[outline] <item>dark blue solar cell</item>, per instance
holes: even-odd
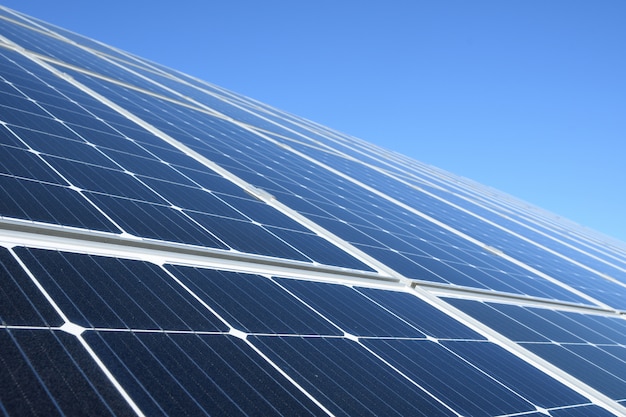
[[[56,326],[61,326],[63,321],[56,311],[7,249],[0,247],[0,325]]]
[[[549,320],[550,314],[546,313],[544,318],[543,310],[539,309],[529,309],[517,306],[501,304],[490,303],[491,306],[512,319],[532,329],[552,341],[567,343],[580,343],[585,342],[582,338],[569,332],[555,323]]]
[[[328,218],[332,217],[331,215],[320,208],[316,205],[310,202],[299,196],[296,196],[286,192],[282,191],[272,191],[278,201],[280,201],[284,204],[297,211],[306,215],[312,214],[320,217],[324,217]],[[328,230],[333,231],[331,228],[327,228]]]
[[[91,128],[83,126],[73,125],[67,124],[68,127],[80,135],[81,138],[102,148],[108,148],[135,155],[150,158],[150,154],[132,141],[121,136],[113,131],[105,132],[96,128]],[[99,129],[102,126],[98,126]]]
[[[16,248],[16,252],[43,286],[73,323],[86,327],[96,327],[146,329],[224,331],[227,327],[188,293],[158,266],[145,262],[36,249]]]
[[[17,147],[22,148],[26,148],[25,144],[12,133],[9,131],[5,125],[0,124],[0,144]]]
[[[391,247],[401,252],[424,254],[421,251],[399,238],[388,232],[384,232],[380,230],[373,229],[369,229],[361,228],[361,230],[366,230],[366,234],[377,242],[378,242],[376,246],[387,247]]]
[[[103,149],[103,152],[114,160],[126,170],[145,177],[149,177],[171,182],[191,186],[195,185],[189,179],[174,169],[169,167],[164,161],[132,155],[124,152],[121,152],[110,149]]]
[[[134,412],[87,353],[85,349],[74,336],[58,331],[42,330],[0,329],[0,363],[2,367],[2,388],[0,392],[0,411],[5,415],[37,415],[44,416],[95,415],[130,415]]]
[[[510,274],[505,276],[505,280],[510,281],[512,285],[519,289],[521,293],[546,298],[574,302],[580,304],[593,305],[590,301],[579,296],[566,289],[551,283],[548,281],[535,275],[524,275]]]
[[[40,117],[51,117],[49,114],[33,102],[23,97],[21,97],[11,94],[3,94],[0,98],[0,114],[7,123],[10,122],[11,116],[10,115],[14,114],[16,118],[21,118],[18,114],[18,112],[23,112],[25,116],[32,115]],[[9,119],[4,119],[5,114]]]
[[[0,121],[8,124],[27,127],[32,127],[33,129],[47,131],[47,127],[55,124],[59,125],[60,123],[49,116],[26,112],[9,107],[1,106],[0,104]]]
[[[614,417],[615,414],[604,409],[596,405],[587,405],[583,406],[575,407],[571,407],[560,409],[550,410],[550,415],[554,417],[591,417],[589,416],[598,417]],[[626,407],[623,412],[626,413]]]
[[[250,341],[267,355],[275,363],[316,398],[335,416],[388,416],[392,415],[421,416],[451,416],[455,414],[415,385],[405,379],[358,344],[342,338],[296,337],[263,337],[249,336]]]
[[[516,321],[487,304],[477,301],[449,298],[445,298],[447,302],[507,337],[514,341],[527,341],[548,342],[548,339],[525,325]]]
[[[26,119],[21,123],[15,123],[7,125],[10,129],[19,128],[28,129],[47,133],[51,135],[77,140],[83,140],[77,134],[69,129],[62,123],[56,120],[44,117],[37,117],[33,116]]]
[[[56,183],[64,186],[68,184],[58,175],[38,156],[30,151],[4,146],[0,146],[0,154],[2,157],[0,160],[0,174],[4,174],[33,179],[43,182]]]
[[[75,109],[80,109],[77,104],[72,103],[67,98],[51,88],[43,84],[37,85],[30,83],[25,84],[18,82],[16,86],[22,94],[37,102],[42,107],[46,109],[50,106],[60,108],[58,107],[63,107]],[[89,104],[93,104],[94,100],[85,94],[81,97],[82,105]]]
[[[187,214],[212,233],[218,237],[230,247],[241,252],[309,262],[308,258],[260,226],[250,222],[209,215],[188,211]]]
[[[138,181],[135,177],[119,170],[113,170],[54,157],[46,156],[45,159],[67,179],[71,184],[76,186],[85,190],[108,194],[148,202],[165,204],[165,201]]]
[[[301,195],[306,199],[313,202],[324,211],[326,216],[332,216],[350,224],[357,226],[365,225],[370,223],[358,214],[358,210],[349,210],[335,204],[319,202],[321,198],[314,194],[308,196],[300,191],[297,195]],[[377,229],[363,227],[359,227],[359,230],[363,230],[363,232],[369,235],[369,231],[377,231]],[[343,203],[342,201],[337,203]]]
[[[380,243],[369,236],[363,233],[347,223],[341,222],[335,219],[331,219],[327,217],[318,216],[307,213],[306,217],[327,230],[331,231],[336,235],[349,242],[375,247],[380,246]]]
[[[102,166],[108,168],[118,168],[113,162],[94,147],[82,141],[66,139],[41,132],[17,127],[10,128],[28,145],[35,150],[42,153],[79,161],[90,164]]]
[[[264,416],[297,415],[327,415],[243,341],[226,335],[167,334],[151,333],[104,332],[90,332],[84,336],[88,343],[111,370],[122,386],[132,397],[144,414],[149,416],[166,415],[174,416],[211,414],[217,416],[248,415]]]
[[[290,218],[275,208],[265,203],[258,201],[225,195],[219,197],[254,221],[264,224],[297,231],[309,232],[309,230],[294,220]]]
[[[589,327],[600,333],[606,337],[614,341],[623,345],[626,345],[626,321],[619,317],[606,317],[594,315],[585,315],[585,317],[589,322]]]
[[[71,103],[56,103],[62,106],[47,105],[43,105],[46,111],[52,114],[55,118],[74,125],[90,126],[100,122],[95,119],[93,115],[89,114],[83,109]]]
[[[450,283],[457,285],[477,288],[486,289],[489,288],[468,275],[464,274],[448,264],[437,259],[409,254],[405,254],[406,257],[417,264]]]
[[[93,201],[127,232],[136,236],[160,240],[204,246],[221,249],[229,249],[221,241],[187,217],[181,212],[167,206],[158,205],[100,194],[86,193],[89,197]]]
[[[242,190],[242,188],[236,185],[231,181],[223,177],[206,170],[204,171],[199,171],[195,169],[189,169],[176,166],[177,169],[198,184],[205,188],[220,194],[238,196],[244,198],[249,198],[249,195]]]
[[[491,270],[480,268],[467,264],[449,261],[445,261],[444,263],[458,271],[462,275],[470,278],[475,283],[468,286],[480,288],[483,287],[493,291],[498,291],[519,294],[521,293],[510,279],[498,279]]]
[[[622,362],[626,362],[626,347],[619,345],[601,345],[596,347],[605,353],[612,356],[612,358],[617,359]],[[623,367],[623,365],[621,364],[618,366]]]
[[[403,292],[357,287],[357,291],[365,295],[408,322],[424,333],[435,338],[454,339],[484,340],[484,337],[449,316],[436,308],[421,300],[417,296]]]
[[[153,190],[172,204],[178,207],[203,213],[217,215],[234,219],[247,220],[242,214],[235,210],[213,194],[196,187],[183,185],[147,178],[140,179]]]
[[[411,261],[406,257],[399,253],[391,250],[363,245],[354,245],[359,249],[391,268],[398,273],[406,277],[420,280],[443,283],[447,283],[447,281],[428,270]]]
[[[340,249],[335,245],[318,235],[268,226],[267,229],[297,249],[304,253],[316,262],[323,264],[368,271],[375,271],[359,260]]]
[[[613,374],[611,369],[603,369],[601,364],[595,364],[576,354],[569,350],[569,346],[559,345],[549,343],[545,344],[531,343],[523,343],[522,346],[562,369],[575,377],[613,399],[622,399],[626,398],[626,381],[620,377]]]
[[[179,278],[182,282],[211,307],[230,324],[237,329],[247,332],[282,334],[311,334],[344,335],[337,328],[290,295],[270,280],[262,276],[231,272],[171,265],[167,265],[167,269]]]
[[[609,372],[619,378],[626,384],[626,348],[619,346],[610,346],[604,347],[585,344],[578,345],[576,344],[565,345],[568,350],[601,368]],[[625,396],[619,399],[626,398]]]
[[[424,334],[349,287],[341,285],[286,279],[276,279],[279,283],[346,332],[359,336],[385,336],[408,337],[424,337]]]
[[[5,95],[11,95],[13,96],[22,97],[22,96],[18,90],[16,89],[10,84],[5,81],[1,75],[0,77],[0,94]]]
[[[442,341],[442,345],[451,350],[513,390],[532,403],[544,408],[548,408],[588,402],[587,399],[511,353],[492,343],[485,343],[458,341]]]
[[[623,285],[599,278],[594,280],[592,277],[587,277],[587,282],[583,285],[572,285],[578,289],[599,301],[611,306],[616,309],[621,310],[626,310],[626,289]]]
[[[0,215],[15,218],[35,221],[116,233],[120,231],[77,192],[65,187],[7,177],[0,174],[0,193],[4,196],[0,201]]]
[[[144,148],[160,160],[166,161],[177,169],[184,168],[193,170],[200,173],[207,170],[207,167],[198,161],[169,144],[161,139],[154,136],[149,136],[152,142],[146,143],[142,140],[138,140],[142,147]],[[156,140],[158,144],[152,143]],[[134,137],[129,135],[132,139]]]
[[[458,412],[462,415],[483,416],[503,415],[519,412],[534,411],[535,407],[519,395],[495,381],[439,344],[431,341],[401,340],[364,339],[362,343],[391,363],[394,367]]]
[[[589,343],[606,344],[613,344],[617,342],[599,333],[594,328],[599,326],[583,314],[578,313],[560,312],[552,310],[526,307],[528,310],[570,333],[574,334],[578,337]]]

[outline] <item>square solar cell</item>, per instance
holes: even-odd
[[[2,388],[0,392],[0,410],[6,415],[41,415],[52,416],[85,415],[113,416],[118,415],[130,415],[134,412],[74,336],[59,331],[0,329],[0,364],[2,368]]]
[[[204,228],[180,211],[168,206],[161,205],[100,194],[90,193],[84,193],[93,201],[118,224],[127,232],[136,236],[159,240],[203,246],[220,249],[229,249],[226,245]]]
[[[297,334],[344,335],[336,327],[313,311],[277,285],[270,279],[257,275],[171,265],[165,267],[181,280],[192,292],[198,296],[210,306],[231,325],[239,330],[250,333]]]
[[[244,341],[225,335],[170,334],[114,332],[89,332],[84,338],[94,350],[113,371],[123,388],[132,394],[136,403],[145,415],[198,415],[208,413],[219,416],[244,415],[270,416],[293,415],[326,415],[323,411],[257,354]]]
[[[0,160],[0,174],[24,178],[33,179],[38,181],[63,185],[67,185],[67,182],[56,173],[35,153],[20,149],[4,146],[0,146],[0,154],[2,157]]]
[[[224,331],[228,328],[215,316],[175,282],[165,271],[156,265],[145,262],[64,252],[22,248],[16,248],[16,252],[28,267],[39,282],[57,303],[72,323],[88,328],[218,331]]]
[[[454,412],[373,356],[361,345],[346,339],[311,337],[306,338],[294,337],[250,337],[251,342],[267,355],[283,370],[317,398],[335,416],[374,416],[393,415],[430,416],[454,416]]]
[[[0,175],[0,191],[4,197],[0,201],[0,216],[34,221],[115,233],[120,233],[119,229],[104,216],[79,193],[66,187],[26,180]]]
[[[586,398],[558,382],[528,363],[493,343],[468,342],[464,341],[442,341],[442,345],[475,366],[479,368],[498,381],[511,389],[530,402],[546,409],[580,403],[581,404],[588,402]]]
[[[485,338],[456,320],[412,294],[402,292],[368,288],[357,287],[356,290],[406,321],[427,335],[439,339],[457,339],[484,340]]]
[[[299,298],[308,305],[317,311],[345,332],[358,336],[397,337],[409,337],[424,338],[425,336],[422,332],[391,312],[380,306],[348,286],[288,279],[276,279],[279,284]]]
[[[397,369],[426,390],[436,396],[462,415],[483,416],[491,416],[534,411],[535,406],[518,394],[475,367],[470,363],[457,356],[438,343],[429,341],[365,339],[361,342],[388,361]]]
[[[64,323],[61,318],[17,261],[6,248],[0,247],[0,324],[4,326],[8,325],[41,326],[60,326]]]
[[[308,262],[310,262],[310,259],[261,226],[246,220],[238,220],[215,216],[190,211],[186,213],[205,228],[213,233],[233,249],[242,252]]]

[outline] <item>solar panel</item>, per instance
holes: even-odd
[[[0,7],[0,363],[0,412],[4,415],[249,415],[594,416],[626,414],[626,322],[623,317],[626,286],[626,247],[485,187],[57,27]]]

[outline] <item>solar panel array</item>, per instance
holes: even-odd
[[[100,43],[5,8],[0,12],[0,415],[236,415],[607,416],[626,413],[626,247],[503,194]]]

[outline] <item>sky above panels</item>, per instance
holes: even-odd
[[[592,2],[576,0],[446,1],[392,0],[385,2],[315,0],[306,2],[286,0],[179,1],[113,0],[98,2],[79,0],[7,0],[0,3],[12,8],[193,75],[242,94],[506,192],[589,227],[626,241],[626,24],[626,1],[616,0]]]

